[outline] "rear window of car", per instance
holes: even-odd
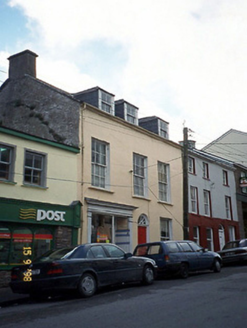
[[[148,250],[148,254],[151,255],[159,254],[162,253],[162,249],[160,245],[158,244],[156,245],[151,245]]]
[[[64,249],[51,250],[45,253],[41,256],[35,259],[34,261],[37,262],[44,262],[54,260],[58,260],[64,258],[72,252],[74,248],[62,248]]]
[[[134,254],[134,255],[139,256],[143,256],[147,254],[147,252],[148,246],[144,245],[146,246],[138,246],[135,251]]]

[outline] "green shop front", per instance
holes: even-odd
[[[43,254],[47,251],[53,248],[67,247],[77,245],[78,241],[78,230],[80,227],[81,204],[78,200],[67,206],[45,203],[18,200],[12,199],[0,198],[0,270],[7,270],[16,265],[31,263],[33,259]]]

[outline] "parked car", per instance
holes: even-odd
[[[155,260],[158,267],[158,274],[179,274],[183,278],[188,278],[189,272],[205,270],[211,270],[215,272],[220,272],[221,270],[222,260],[219,254],[215,252],[209,251],[197,245],[195,242],[191,241],[182,240],[180,241],[164,241],[147,243],[143,244],[139,244],[135,249],[133,254],[136,256],[144,256],[149,258]]]
[[[98,243],[96,244],[85,244],[72,248],[67,248],[51,251],[47,253],[35,260],[29,265],[21,265],[12,269],[10,287],[14,293],[25,293],[37,298],[41,295],[47,294],[56,291],[73,290],[77,290],[82,297],[91,297],[100,287],[131,282],[141,282],[144,284],[152,284],[155,278],[157,267],[154,260],[142,257],[135,257],[130,253],[126,253],[116,245],[108,243]]]
[[[246,262],[247,264],[247,239],[239,239],[241,240],[230,241],[226,243],[222,250],[218,252],[222,258],[223,264],[242,263]]]

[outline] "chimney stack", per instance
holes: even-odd
[[[36,57],[38,57],[38,55],[34,53],[29,50],[24,51],[11,56],[8,58],[9,62],[9,78],[12,79],[20,78],[21,77],[25,74],[27,74],[31,76],[36,78]]]

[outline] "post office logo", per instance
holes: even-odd
[[[64,211],[58,211],[38,209],[20,209],[19,217],[24,220],[31,219],[38,221],[48,220],[49,221],[54,221],[59,222],[57,221],[65,222],[65,218],[66,212]]]

